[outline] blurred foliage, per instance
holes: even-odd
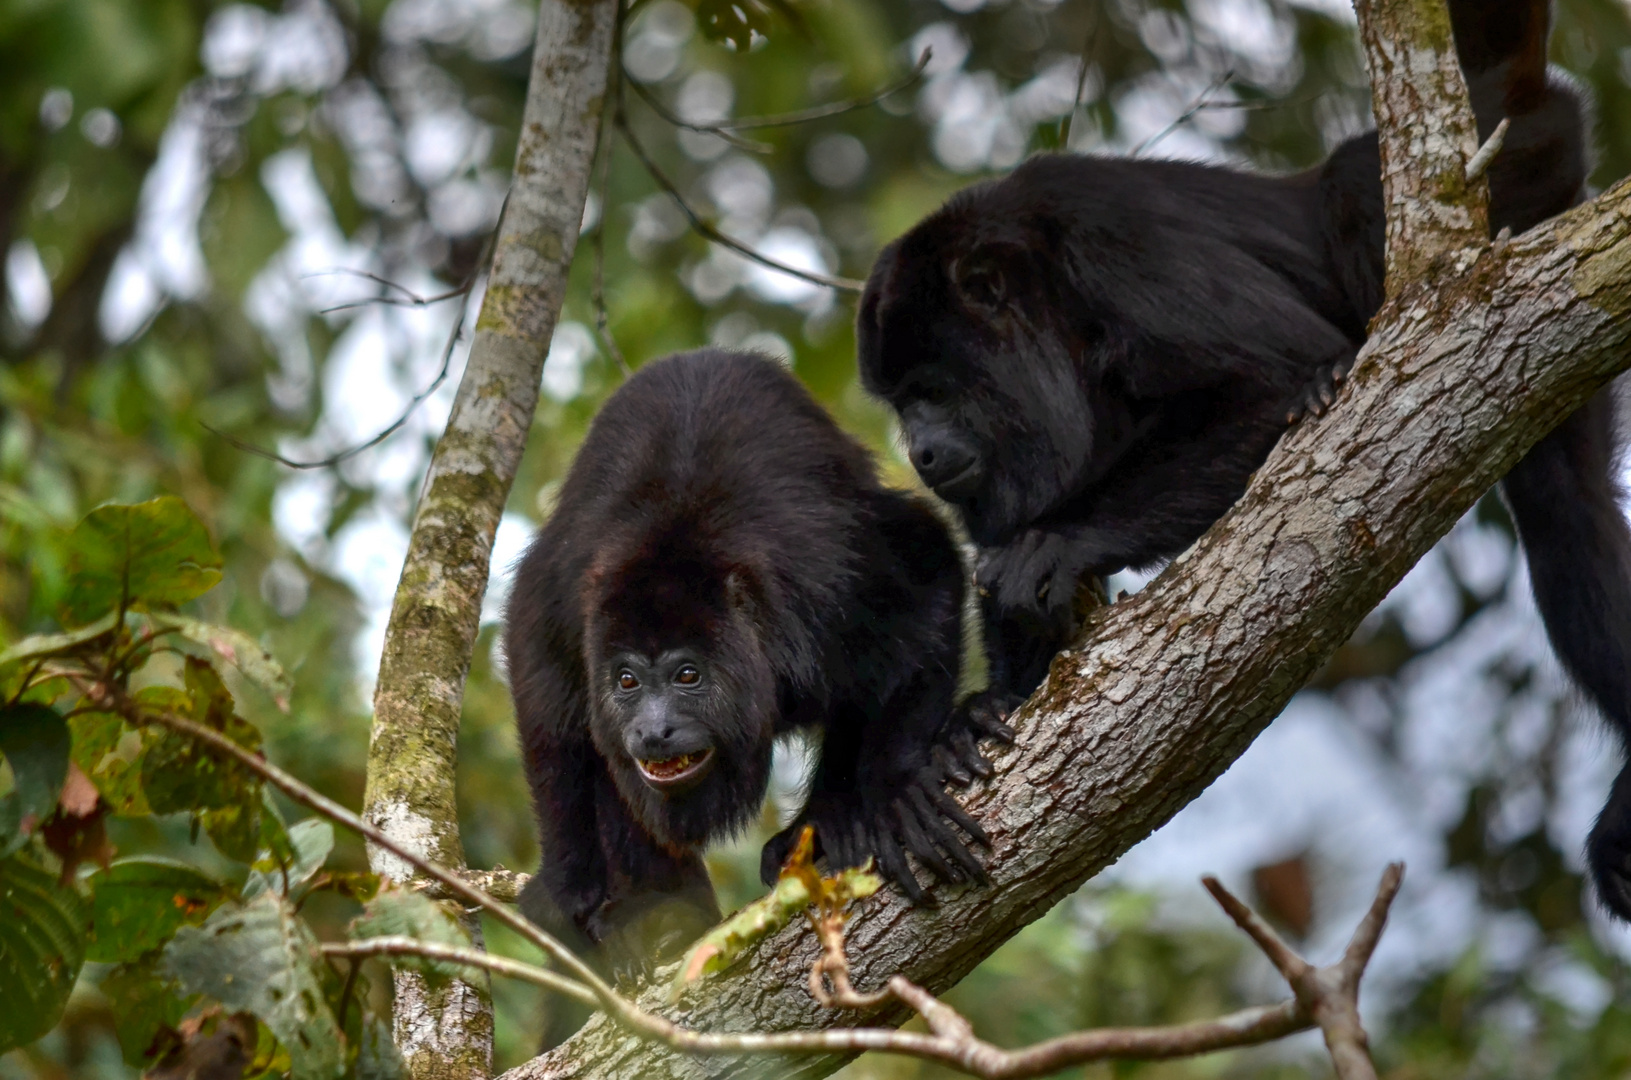
[[[420,304],[473,281],[507,181],[527,70],[532,12],[522,0],[0,0],[0,646],[73,627],[96,603],[76,608],[73,525],[98,506],[176,496],[196,513],[218,559],[156,608],[183,602],[176,656],[154,655],[131,689],[209,717],[224,700],[276,761],[350,806],[361,801],[369,684],[418,479],[450,397],[450,380],[388,440],[327,469],[294,470],[236,448],[213,431],[308,462],[366,442],[434,380],[460,298]],[[702,217],[767,254],[824,272],[863,277],[877,248],[958,188],[1045,148],[1202,157],[1281,171],[1306,167],[1367,122],[1365,76],[1344,4],[1263,0],[795,0],[754,4],[636,0],[625,25],[622,65],[656,102],[694,123],[783,112],[873,93],[933,51],[924,80],[875,106],[732,137],[675,128],[632,89],[618,95],[633,133]],[[1391,990],[1376,1045],[1392,1077],[1622,1075],[1630,995],[1623,965],[1585,913],[1576,844],[1545,825],[1559,800],[1569,712],[1526,657],[1501,656],[1478,671],[1496,692],[1492,744],[1443,827],[1443,877],[1465,883],[1518,949],[1482,943]],[[702,240],[623,143],[605,147],[532,438],[498,543],[502,563],[544,514],[587,424],[628,363],[709,342],[782,354],[844,425],[878,449],[894,482],[911,484],[888,417],[855,383],[850,298],[763,270]],[[180,923],[94,940],[78,986],[53,1032],[0,1060],[0,1077],[129,1077],[122,1046],[184,1023],[176,1002],[151,999],[151,961],[105,959],[209,918],[206,882],[239,882],[285,804],[234,800],[218,775],[163,798],[223,806],[158,814],[122,720],[88,712],[71,718],[72,758],[109,806],[100,847],[84,835],[68,850],[121,856],[97,897],[109,916],[161,886],[202,905]],[[1095,885],[1024,931],[951,995],[986,1036],[1010,1045],[1082,1024],[1186,1019],[1279,994],[1215,915],[1186,917],[1177,898]],[[1512,604],[1511,578],[1471,580],[1454,556],[1435,563],[1440,615],[1426,620],[1408,598],[1384,608],[1323,672],[1315,687],[1409,784],[1410,689]],[[465,845],[473,864],[529,868],[536,859],[494,630],[483,630],[467,692],[459,781]],[[1599,102],[1599,185],[1631,171],[1631,29],[1619,0],[1560,0],[1553,58],[1590,86]],[[1089,1076],[1277,1076],[1325,1069],[1313,1042],[1191,1062],[1103,1067]],[[319,937],[338,937],[357,904],[342,875],[367,869],[356,838],[336,835],[325,878],[300,909]],[[534,990],[498,981],[500,1064],[528,1056],[543,1008]],[[757,896],[757,835],[711,859],[728,905]],[[196,1022],[190,1034],[266,1064],[270,1052],[228,1014]],[[7,749],[0,794],[21,819],[30,799]],[[927,1074],[912,1063],[865,1058],[851,1076]],[[225,651],[242,660],[216,689],[199,665]],[[1487,499],[1478,518],[1491,536],[1511,535],[1498,503]],[[261,656],[289,673],[287,687],[252,677]],[[1329,926],[1334,904],[1284,916]],[[777,788],[785,804],[798,769],[784,768]],[[525,953],[488,924],[492,948]],[[1326,863],[1309,857],[1317,901]]]
[[[298,1080],[400,1076],[399,1060],[379,1055],[381,1018],[370,1008],[352,965],[344,976],[323,958],[300,906],[309,893],[327,888],[348,901],[367,900],[359,926],[402,926],[399,897],[372,897],[377,881],[359,889],[355,875],[323,873],[335,839],[330,823],[309,819],[289,827],[264,794],[260,774],[171,725],[179,717],[253,754],[261,747],[261,732],[238,714],[224,672],[282,687],[287,680],[274,661],[256,651],[250,667],[222,643],[234,635],[173,613],[218,583],[221,560],[201,522],[179,498],[164,496],[135,505],[103,504],[58,540],[71,568],[58,599],[65,630],[15,640],[0,656],[0,744],[12,781],[0,821],[0,893],[7,915],[0,936],[0,967],[9,1007],[0,1014],[0,1053],[33,1044],[60,1021],[87,959],[101,966],[90,980],[117,1010],[113,1030],[125,1062],[155,1075],[234,1078],[287,1073]],[[105,818],[175,816],[187,822],[194,845],[206,837],[231,872],[219,877],[180,860],[139,854],[114,861]]]

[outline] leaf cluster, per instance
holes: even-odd
[[[0,798],[0,979],[17,1005],[0,1012],[0,1052],[30,1043],[55,1026],[87,961],[97,965],[125,1060],[155,1077],[288,1075],[313,1080],[401,1075],[388,1023],[368,1008],[368,983],[353,967],[340,970],[324,957],[302,905],[320,890],[363,905],[358,934],[410,934],[446,944],[469,944],[455,920],[422,896],[395,890],[379,895],[375,876],[327,870],[335,833],[326,820],[287,823],[256,772],[168,725],[170,718],[202,725],[257,754],[262,734],[239,713],[233,687],[254,687],[282,706],[288,701],[289,678],[264,648],[236,629],[209,624],[179,610],[219,582],[221,559],[203,525],[180,498],[166,497],[138,504],[100,506],[60,538],[62,561],[69,569],[60,604],[61,630],[6,643],[0,651],[0,749],[9,781]],[[152,819],[168,816],[187,820],[239,872],[225,875],[154,853],[117,854],[106,835],[105,818]]]

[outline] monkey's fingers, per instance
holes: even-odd
[[[912,853],[940,879],[954,883],[963,880],[963,876],[943,858],[920,821],[919,814],[909,800],[898,799],[893,803],[900,824],[906,850]],[[932,812],[925,816],[932,820],[934,816]]]
[[[874,828],[875,850],[878,868],[884,877],[898,885],[914,905],[926,906],[926,894],[908,865],[905,854],[897,841],[887,821],[879,821]]]
[[[966,787],[972,782],[972,776],[965,766],[963,761],[949,748],[943,745],[936,745],[931,752],[931,757],[941,776],[961,787]]]
[[[925,790],[929,800],[941,814],[963,829],[974,841],[989,846],[989,838],[977,821],[971,817],[952,795],[938,785],[926,785]]]
[[[993,765],[980,752],[972,732],[966,728],[960,728],[950,735],[951,751],[966,770],[982,779],[986,779],[993,775]]]
[[[931,804],[928,791],[934,791],[955,806],[955,802],[935,785],[926,791],[922,785],[914,785],[909,793],[909,799],[928,833],[944,852],[954,860],[966,874],[968,879],[981,884],[989,883],[983,866],[944,822]],[[956,813],[971,824],[975,823],[957,806]],[[946,812],[942,805],[941,812]]]
[[[1005,744],[1012,744],[1016,733],[1005,721],[1022,702],[1021,698],[987,691],[972,696],[964,705],[963,713],[969,724],[984,735],[997,739]]]

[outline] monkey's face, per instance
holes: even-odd
[[[1034,270],[1035,255],[1010,242],[967,244],[944,241],[932,218],[886,249],[874,269],[860,308],[857,331],[862,376],[869,390],[885,399],[899,415],[911,462],[926,486],[960,509],[972,537],[981,544],[998,543],[1072,494],[1087,473],[1094,437],[1094,415],[1066,332]]]
[[[773,680],[751,635],[721,628],[710,638],[608,644],[591,673],[597,692],[591,723],[594,743],[607,764],[622,801],[649,832],[664,844],[695,848],[736,831],[757,813],[767,789],[775,725]]]
[[[718,701],[718,680],[710,677],[709,664],[693,649],[670,649],[653,658],[626,650],[613,658],[607,669],[614,673],[609,700],[621,730],[623,747],[643,783],[663,797],[684,794],[705,780],[714,765],[717,744],[708,719],[721,715],[725,703]]]

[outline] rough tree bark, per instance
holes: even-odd
[[[1171,817],[1227,768],[1401,577],[1526,450],[1631,361],[1631,182],[1509,244],[1484,243],[1482,184],[1466,184],[1463,172],[1472,144],[1463,88],[1444,68],[1448,24],[1421,13],[1441,0],[1394,0],[1362,5],[1382,124],[1388,127],[1389,267],[1405,268],[1337,409],[1283,439],[1236,508],[1140,595],[1095,614],[1079,644],[1056,659],[1047,683],[1016,716],[1017,745],[995,755],[997,774],[964,800],[992,838],[990,888],[939,887],[939,910],[914,910],[892,891],[869,900],[848,933],[856,984],[869,989],[897,971],[934,991],[951,986],[1006,940]],[[762,944],[747,961],[668,1008],[659,989],[642,995],[642,1005],[703,1030],[775,1030],[903,1020],[899,1008],[861,1015],[820,1010],[804,986],[817,946],[807,928],[796,924]],[[567,1044],[505,1075],[506,1080],[826,1075],[843,1060],[690,1059],[644,1044],[598,1016]],[[1419,205],[1434,183],[1457,189],[1443,206]]]
[[[488,578],[492,542],[536,410],[541,374],[577,240],[602,117],[617,10],[616,0],[543,0],[513,178],[495,241],[493,262],[466,369],[445,431],[435,449],[416,513],[407,557],[393,604],[376,690],[364,805],[365,817],[393,838],[448,867],[464,866],[454,793],[457,740],[463,693]],[[463,1080],[491,1075],[492,1010],[485,983],[454,980],[433,989],[416,973],[400,971],[395,975],[394,1024],[396,1042],[416,1080]],[[413,873],[403,861],[379,849],[369,850],[373,869],[400,881]]]

